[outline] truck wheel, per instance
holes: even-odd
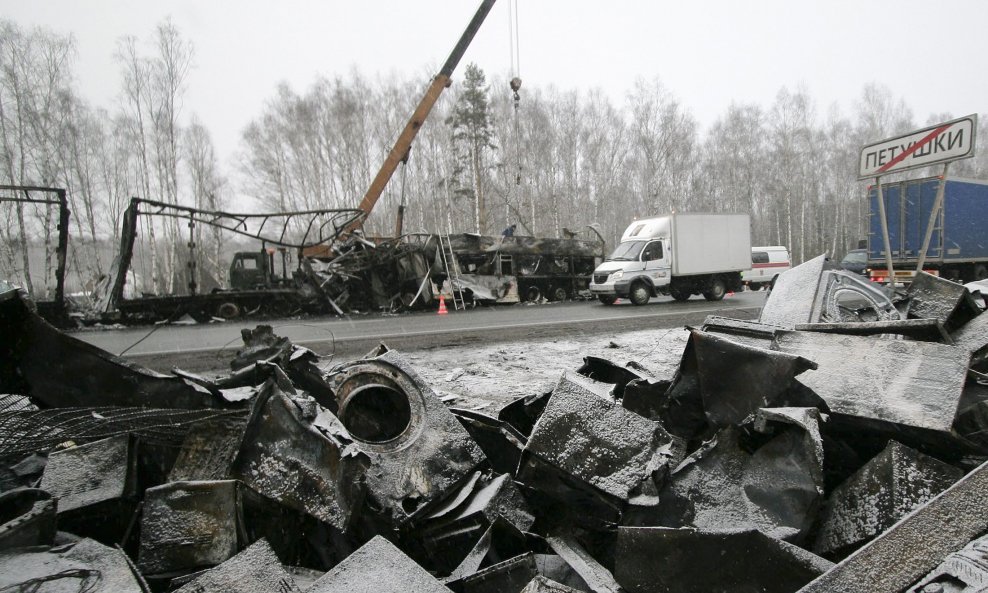
[[[689,300],[691,296],[690,292],[685,290],[672,288],[670,291],[670,295],[677,301],[683,302]]]
[[[981,280],[988,279],[988,266],[983,264],[979,264],[974,266],[974,280]]]
[[[541,292],[538,287],[532,286],[527,289],[526,294],[525,300],[531,302],[535,302],[541,298]]]
[[[704,298],[709,301],[718,301],[723,299],[726,293],[726,287],[724,281],[720,278],[714,278],[711,282],[708,290],[703,293]]]
[[[633,305],[639,306],[647,304],[651,296],[649,289],[643,282],[638,282],[633,284],[629,293],[629,299]]]
[[[551,293],[553,301],[563,301],[567,299],[567,292],[565,288],[561,287],[557,287]]]
[[[613,305],[617,301],[617,297],[613,295],[598,295],[598,300],[605,305]]]

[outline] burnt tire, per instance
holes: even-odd
[[[228,320],[231,320],[239,317],[241,313],[240,308],[235,302],[224,302],[217,307],[216,313],[217,317]]]
[[[631,286],[629,293],[629,299],[633,305],[640,306],[647,304],[651,297],[650,289],[643,282],[637,282]]]
[[[690,299],[691,295],[691,292],[681,289],[670,289],[670,295],[677,301],[684,302]]]
[[[598,295],[598,299],[602,304],[607,305],[613,305],[617,301],[617,297],[613,295]]]
[[[723,299],[726,294],[726,286],[722,278],[714,278],[711,282],[708,290],[704,291],[703,294],[704,298],[709,301],[718,301]]]

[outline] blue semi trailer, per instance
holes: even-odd
[[[936,270],[941,277],[964,282],[988,278],[988,181],[947,178],[942,211],[935,224],[923,269],[930,271]],[[888,221],[893,265],[898,279],[901,272],[915,271],[930,215],[941,179],[936,177],[883,184],[882,188]],[[872,280],[887,281],[887,269],[876,187],[869,189],[870,219],[868,242],[868,265]]]

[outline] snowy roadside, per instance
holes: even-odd
[[[452,406],[481,410],[492,410],[517,397],[550,391],[563,372],[578,370],[586,356],[605,358],[619,365],[634,361],[658,378],[671,378],[679,363],[689,333],[682,327],[618,333],[609,338],[600,335],[526,341],[501,342],[485,346],[472,345],[403,353],[423,379]]]

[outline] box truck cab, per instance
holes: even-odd
[[[676,300],[685,301],[695,294],[702,294],[707,300],[721,300],[727,292],[741,290],[741,272],[750,268],[750,222],[747,214],[713,214],[675,213],[665,216],[635,220],[625,231],[617,247],[594,272],[590,287],[591,293],[606,305],[612,304],[619,298],[628,298],[634,305],[645,305],[653,295],[672,295]]]
[[[776,280],[780,274],[791,269],[790,255],[786,246],[757,246],[751,248],[751,268],[742,273],[742,280],[746,286],[753,290],[758,290],[762,288],[773,288]]]

